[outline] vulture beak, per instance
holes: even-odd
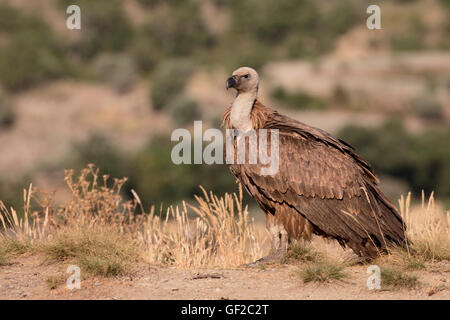
[[[236,81],[235,76],[231,76],[233,77],[228,78],[226,82],[226,88],[227,90],[231,88],[235,88],[233,87],[235,86],[237,82]]]

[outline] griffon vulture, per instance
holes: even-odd
[[[272,109],[265,106],[257,99],[259,79],[258,73],[254,69],[247,67],[240,67],[226,80],[226,89],[233,88],[237,91],[236,98],[223,117],[223,126],[234,131],[245,132],[252,129],[256,132],[260,129],[278,129],[279,145],[279,167],[277,172],[271,175],[262,175],[260,170],[263,164],[235,163],[230,164],[230,170],[255,200],[266,214],[266,225],[272,236],[273,253],[257,262],[280,261],[286,255],[289,241],[293,239],[310,239],[312,233],[337,240],[342,247],[348,246],[362,259],[371,258],[393,246],[406,246],[405,226],[401,217],[392,203],[383,193],[378,186],[378,179],[369,164],[357,154],[350,145],[320,129],[312,127],[283,115]]]

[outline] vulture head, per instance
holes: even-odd
[[[259,78],[258,73],[253,69],[249,67],[240,67],[232,73],[232,76],[227,79],[226,84],[226,89],[232,88],[236,89],[238,93],[242,93],[256,91],[258,90]]]

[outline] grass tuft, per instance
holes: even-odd
[[[0,266],[6,265],[7,263],[6,255],[4,251],[0,248]]]
[[[94,276],[103,276],[105,277],[123,275],[129,271],[131,267],[131,263],[138,261],[138,253],[136,248],[130,241],[106,228],[97,228],[91,229],[84,229],[76,231],[71,231],[65,230],[46,243],[42,245],[41,250],[50,260],[57,261],[71,261],[75,264],[81,267],[82,271]]]
[[[418,287],[419,283],[417,276],[410,275],[401,271],[397,269],[383,267],[381,270],[381,285],[385,288],[400,289],[404,288],[411,289]]]
[[[306,265],[307,266],[299,270],[299,274],[302,279],[304,283],[313,282],[321,282],[319,283],[327,282],[333,280],[339,280],[345,278],[346,276],[343,265],[336,262],[324,260],[320,262]]]
[[[406,198],[402,196],[399,201],[400,211],[403,218],[407,226],[407,234],[412,243],[411,247],[415,252],[415,256],[427,262],[433,262],[446,260],[450,262],[450,210],[445,211],[439,205],[435,203],[434,195],[432,192],[427,201],[426,201],[424,192],[422,192],[422,201],[421,206],[412,208],[411,205],[411,196],[410,192]],[[410,257],[413,254],[409,253]]]
[[[298,262],[302,263],[307,262],[317,262],[321,260],[323,256],[308,244],[291,244],[288,249],[288,251],[283,263],[294,263]]]

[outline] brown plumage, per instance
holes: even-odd
[[[270,257],[281,258],[286,252],[288,239],[310,239],[311,233],[335,239],[343,246],[349,246],[359,256],[372,257],[391,246],[405,246],[406,242],[404,224],[395,207],[378,187],[378,179],[368,163],[358,155],[350,145],[320,129],[312,127],[283,115],[265,106],[257,100],[255,90],[247,100],[242,97],[239,99],[251,101],[254,93],[253,103],[248,109],[250,113],[247,126],[251,125],[252,129],[279,129],[279,171],[272,175],[260,175],[261,164],[230,164],[231,171],[256,201],[266,214],[267,227],[273,235],[276,254]],[[247,122],[237,120],[245,118],[246,105],[237,99],[232,107],[225,112],[223,119],[223,126],[228,129],[242,129],[237,127]],[[230,85],[227,81],[227,87],[235,87],[241,96],[249,91],[240,84],[240,77],[248,73],[248,77],[256,77],[256,93],[258,86],[257,72],[250,68],[240,68],[233,74],[235,85]],[[241,118],[234,116],[235,126],[231,114],[233,107]],[[233,84],[233,80],[227,80]]]

